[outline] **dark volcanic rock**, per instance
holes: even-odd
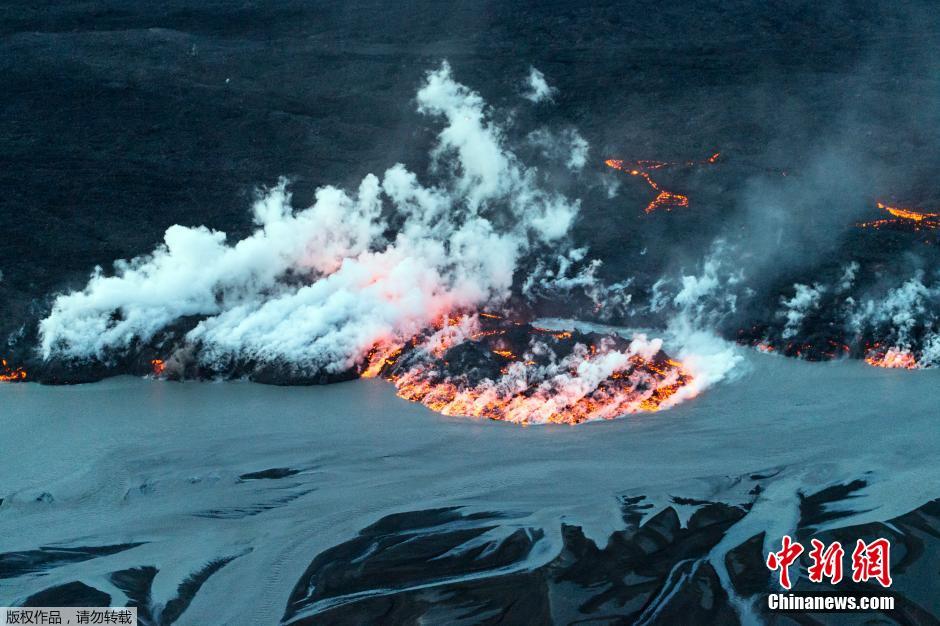
[[[246,473],[239,476],[239,480],[277,479],[279,479],[298,474],[300,470],[289,468],[272,468],[255,472]]]
[[[78,581],[68,583],[51,587],[30,596],[23,603],[23,607],[42,607],[65,606],[94,607],[106,607],[111,605],[111,596],[100,590]]]
[[[602,549],[575,526],[561,526],[562,546],[548,562],[534,557],[545,537],[535,529],[513,527],[510,520],[495,514],[465,514],[454,508],[394,514],[361,531],[357,537],[317,555],[293,590],[284,617],[285,624],[306,624],[451,622],[556,624],[561,623],[739,623],[740,618],[708,556],[729,530],[747,515],[751,502],[736,506],[685,499],[682,505],[697,507],[683,527],[675,509],[667,506],[641,523],[635,512],[651,510],[639,496],[625,500],[625,529],[612,534]],[[864,623],[935,624],[938,607],[930,583],[940,545],[940,501],[935,501],[891,521],[816,533],[801,524],[797,537],[807,545],[811,536],[852,546],[857,538],[888,537],[892,542],[893,587],[886,591],[876,584],[842,581],[837,590],[842,593],[895,596],[896,611],[858,614]],[[769,613],[766,608],[766,594],[779,591],[765,563],[763,532],[730,549],[724,560],[733,590],[770,624],[842,624],[845,613]],[[794,593],[828,593],[833,587],[809,584],[804,575],[795,582]],[[806,497],[809,501],[824,502],[850,497],[850,492],[829,489]]]
[[[711,567],[700,561],[744,512],[736,507],[710,503],[695,513],[686,528],[681,527],[675,511],[669,507],[645,523],[614,534],[602,550],[575,526],[563,526],[561,553],[544,565],[529,562],[538,544],[545,541],[540,530],[524,528],[491,533],[507,522],[492,514],[463,515],[456,509],[421,511],[391,516],[362,531],[358,537],[324,552],[313,561],[291,595],[284,621],[293,624],[369,622],[411,623],[415,621],[471,619],[478,623],[570,623],[581,618],[629,623],[643,616],[660,616],[665,624],[681,615],[697,615],[733,624],[734,615]]]
[[[42,571],[70,563],[75,563],[118,553],[142,545],[141,543],[130,543],[104,546],[72,547],[42,547],[35,550],[11,552],[0,554],[0,579],[11,578]]]

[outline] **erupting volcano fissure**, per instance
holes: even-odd
[[[893,217],[879,219],[860,223],[859,227],[878,229],[888,227],[901,228],[916,231],[940,229],[940,213],[921,211],[923,210],[890,206],[877,201],[877,207],[889,213]]]
[[[19,382],[27,380],[27,373],[22,367],[15,367],[5,359],[0,359],[0,382]]]
[[[657,192],[657,196],[645,207],[644,212],[648,214],[658,210],[670,211],[676,208],[684,208],[689,206],[689,197],[663,189],[649,174],[649,170],[654,170],[677,166],[683,166],[688,167],[714,164],[720,156],[720,152],[716,152],[711,156],[701,161],[669,162],[650,160],[640,160],[629,162],[617,159],[609,159],[604,162],[609,167],[624,172],[632,176],[638,176],[644,179],[651,188]]]
[[[523,424],[544,423],[577,424],[588,420],[609,419],[631,413],[656,411],[695,394],[692,377],[683,364],[668,357],[661,349],[661,342],[638,335],[631,341],[615,336],[549,330],[500,318],[491,314],[452,316],[404,343],[383,343],[372,348],[362,368],[362,377],[381,376],[395,385],[399,396],[446,415],[480,417]]]

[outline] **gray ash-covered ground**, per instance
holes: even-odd
[[[668,411],[576,427],[519,428],[491,421],[440,417],[417,404],[396,400],[391,385],[375,381],[289,388],[239,383],[177,384],[123,377],[83,386],[0,385],[4,434],[0,448],[7,472],[0,492],[0,600],[4,605],[43,604],[135,606],[147,624],[357,623],[379,621],[394,623],[566,623],[603,620],[614,623],[841,624],[849,623],[936,624],[940,609],[936,582],[938,523],[936,392],[939,371],[887,372],[854,362],[810,363],[747,351],[751,373]],[[845,547],[844,579],[837,585],[807,581],[807,555],[789,570],[795,593],[892,596],[895,610],[857,613],[767,612],[767,594],[783,592],[765,559],[787,533],[808,548],[812,537]],[[850,556],[856,541],[889,538],[892,586],[853,582]]]

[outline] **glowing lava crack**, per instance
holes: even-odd
[[[638,336],[631,342],[617,336],[554,331],[487,317],[467,316],[450,319],[444,324],[401,345],[389,344],[374,348],[362,372],[363,377],[380,376],[394,383],[400,397],[422,404],[445,415],[481,417],[518,423],[576,423],[665,408],[691,394],[692,377],[680,363],[669,358],[660,348],[660,341]]]
[[[621,171],[633,176],[642,177],[650,187],[659,194],[645,207],[644,212],[648,214],[659,210],[670,211],[676,208],[684,208],[689,206],[689,200],[688,196],[671,192],[662,188],[649,174],[649,170],[656,170],[676,166],[692,167],[702,165],[711,165],[717,162],[721,154],[717,152],[707,159],[700,161],[676,162],[669,162],[650,160],[640,160],[629,162],[618,159],[609,159],[604,162],[608,167]]]

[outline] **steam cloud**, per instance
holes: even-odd
[[[549,85],[543,73],[534,67],[530,67],[530,72],[525,82],[524,87],[523,97],[534,103],[547,101],[552,102],[557,90]]]
[[[824,288],[817,283],[810,287],[804,284],[794,284],[795,295],[789,299],[781,299],[785,309],[786,323],[782,335],[785,340],[796,336],[807,313],[811,309],[818,307]]]
[[[443,183],[426,187],[400,163],[387,170],[382,178],[366,175],[354,195],[333,187],[319,189],[312,207],[294,212],[284,181],[269,191],[253,208],[256,231],[241,241],[228,242],[225,234],[204,228],[170,227],[161,245],[149,255],[115,263],[115,274],[107,277],[98,267],[83,290],[59,296],[40,326],[42,357],[106,360],[138,341],[146,342],[184,315],[205,318],[187,334],[187,341],[201,346],[200,358],[210,364],[238,356],[264,361],[286,361],[299,367],[337,372],[354,366],[375,343],[409,337],[449,311],[498,305],[509,296],[515,270],[522,255],[565,237],[580,204],[540,186],[537,169],[526,167],[506,148],[503,131],[489,120],[485,104],[478,94],[455,81],[447,63],[429,74],[417,95],[418,111],[445,123],[431,157]],[[400,221],[396,235],[388,237],[391,216]]]

